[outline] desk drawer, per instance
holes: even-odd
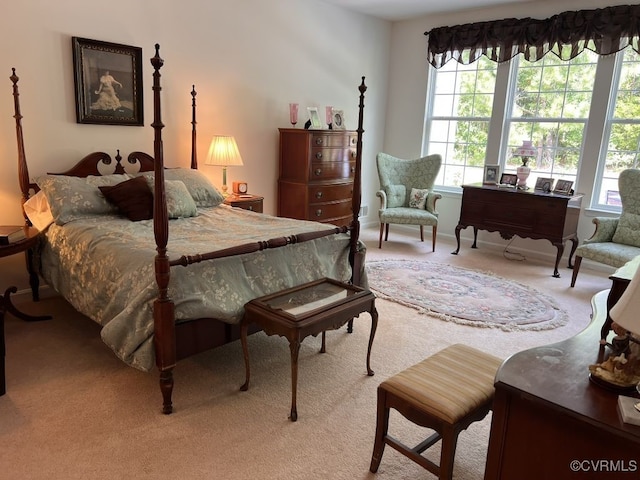
[[[309,204],[317,203],[332,202],[348,199],[351,200],[353,191],[353,187],[352,183],[344,183],[346,184],[322,185],[309,186]]]
[[[314,162],[309,173],[309,182],[315,182],[327,180],[333,180],[353,178],[355,171],[355,162]]]
[[[309,205],[308,212],[308,219],[316,221],[325,221],[329,219],[343,217],[347,216],[352,213],[351,198],[347,201],[337,202],[336,203],[314,204]]]

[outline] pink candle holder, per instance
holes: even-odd
[[[328,126],[331,126],[333,119],[332,121],[333,113],[333,107],[331,106],[326,106],[325,109],[325,116],[326,122]]]
[[[298,114],[299,104],[297,103],[289,103],[290,119],[291,124],[295,127],[296,124],[298,120]]]

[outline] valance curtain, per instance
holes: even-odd
[[[586,48],[602,55],[611,54],[630,46],[640,54],[640,5],[624,5],[591,10],[569,11],[542,20],[530,18],[517,19],[513,18],[501,20],[437,28],[424,33],[428,36],[427,61],[436,68],[440,68],[452,59],[464,64],[471,64],[483,55],[496,62],[504,62],[521,53],[529,61],[535,61],[552,51],[563,60],[568,60],[578,55]]]

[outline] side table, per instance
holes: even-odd
[[[30,283],[34,302],[39,299],[38,291],[39,283],[37,272],[33,265],[33,249],[37,243],[39,232],[36,228],[25,226],[25,238],[7,245],[0,245],[0,258],[7,257],[19,253],[25,252],[27,259],[27,268],[29,275]],[[13,286],[6,289],[5,293],[0,296],[0,396],[6,394],[5,367],[5,357],[6,353],[4,327],[4,318],[6,311],[25,321],[38,321],[51,319],[51,316],[32,316],[19,311],[13,304],[10,298],[10,293],[17,293],[17,288]]]
[[[233,207],[238,207],[247,210],[253,211],[257,213],[263,213],[263,201],[264,197],[260,196],[253,195],[247,194],[233,194],[225,197],[224,203]]]
[[[637,256],[618,269],[608,278],[612,280],[612,285],[607,298],[607,315],[601,330],[601,339],[606,339],[613,322],[609,314],[612,307],[616,304],[626,289],[634,275],[640,266],[640,256]]]
[[[375,306],[375,296],[369,291],[359,287],[325,278],[252,300],[245,305],[245,313],[241,325],[241,339],[246,371],[246,379],[240,390],[246,391],[249,385],[250,371],[247,337],[248,325],[255,322],[269,335],[276,334],[287,338],[290,344],[292,396],[290,416],[291,421],[297,421],[297,407],[296,403],[299,347],[303,339],[310,335],[316,336],[322,332],[322,342],[320,353],[325,353],[325,330],[339,329],[363,312],[369,312],[372,318],[366,361],[367,374],[372,377],[374,373],[370,366],[370,354],[377,326],[378,315]],[[348,323],[350,333],[352,324]]]

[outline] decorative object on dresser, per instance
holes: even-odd
[[[608,313],[612,321],[611,327],[615,334],[609,343],[604,339],[600,339],[600,345],[605,345],[610,348],[611,352],[608,359],[601,363],[589,366],[590,376],[598,384],[604,383],[607,388],[616,388],[621,391],[634,389],[640,382],[640,314],[640,269],[635,272],[631,281],[622,295]]]
[[[343,110],[337,109],[333,108],[335,109],[332,109],[332,128],[335,129],[342,130],[346,129]]]
[[[314,129],[322,129],[322,123],[319,112],[317,107],[307,107],[308,112],[309,116],[309,127],[307,128]]]
[[[536,183],[534,189],[540,191],[548,193],[552,190],[554,182],[554,178],[539,177],[536,179]]]
[[[569,180],[565,180],[559,179],[561,180],[558,180],[554,189],[554,193],[564,194],[568,195],[571,194],[571,188],[573,184],[573,181]]]
[[[432,250],[435,251],[438,217],[436,206],[437,200],[441,198],[440,194],[433,191],[433,186],[441,166],[441,156],[437,154],[430,155],[416,159],[402,159],[380,152],[376,158],[376,163],[380,186],[380,190],[376,194],[380,199],[379,219],[380,227],[379,247],[381,249],[383,234],[387,242],[390,224],[419,225],[421,241],[424,241],[424,226],[432,226]],[[426,200],[420,203],[414,202],[419,195]]]
[[[240,208],[258,213],[263,213],[263,197],[249,194],[235,194],[235,193],[225,197],[224,203],[231,206]]]
[[[26,234],[24,226],[0,226],[0,245],[8,245],[15,242],[26,238]]]
[[[227,177],[227,166],[242,166],[243,164],[237,144],[233,136],[226,136],[218,135],[213,137],[210,146],[206,162],[204,162],[208,165],[222,166],[223,179],[222,186],[222,195],[228,196]]]
[[[572,248],[567,265],[572,268],[572,257],[578,245],[577,228],[583,194],[571,196],[560,196],[538,191],[530,191],[502,189],[497,186],[483,185],[463,185],[463,195],[459,222],[455,230],[457,248],[452,254],[458,254],[460,247],[460,230],[470,226],[474,227],[474,237],[472,248],[477,248],[477,233],[479,229],[499,233],[503,239],[508,240],[517,235],[524,238],[547,239],[557,248],[557,252],[553,276],[559,279],[558,265],[564,251],[564,242],[572,240]]]
[[[298,121],[299,104],[297,103],[289,103],[289,108],[290,122],[294,128]]]
[[[485,165],[484,168],[483,184],[487,184],[494,185],[497,183],[498,179],[499,169],[499,165]]]
[[[333,107],[331,106],[326,106],[325,109],[325,122],[327,123],[328,129],[332,129],[334,127],[332,126],[333,120],[333,116],[332,111],[333,113]]]
[[[537,151],[530,140],[524,140],[522,145],[514,150],[513,156],[521,156],[523,164],[517,168],[517,172],[518,180],[517,187],[521,189],[527,189],[526,182],[530,174],[531,169],[528,165],[530,158],[536,156]]]
[[[77,123],[94,124],[143,126],[142,57],[142,48],[76,37],[72,37]]]
[[[280,146],[277,215],[281,216],[306,220],[313,220],[343,226],[351,223],[353,184],[356,165],[356,150],[357,138],[356,131],[340,130],[327,130],[319,131],[288,129],[279,129],[280,137]]]
[[[515,174],[503,173],[501,176],[500,181],[500,185],[503,186],[507,186],[512,187],[516,186],[517,182],[517,175]]]

